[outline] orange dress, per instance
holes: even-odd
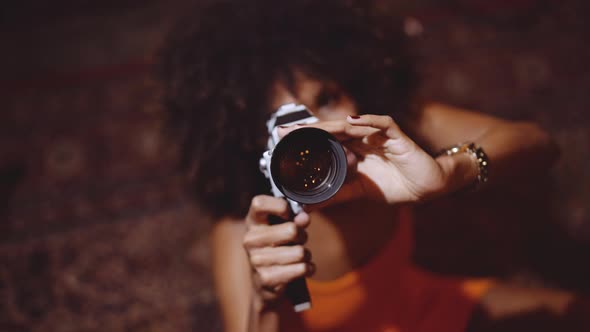
[[[290,306],[282,307],[281,331],[303,331],[422,332],[439,332],[464,331],[474,306],[493,283],[489,279],[466,279],[438,276],[413,266],[410,260],[413,244],[413,233],[410,210],[404,210],[400,215],[400,223],[392,239],[373,260],[365,265],[334,280],[326,282],[307,279],[312,301],[312,309],[299,314],[294,313]]]

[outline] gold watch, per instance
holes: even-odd
[[[450,156],[460,153],[465,153],[469,154],[478,166],[478,174],[476,179],[474,182],[474,189],[476,189],[483,185],[488,181],[489,169],[489,160],[487,155],[484,151],[480,146],[476,146],[474,142],[467,142],[456,145],[445,150],[441,153]]]

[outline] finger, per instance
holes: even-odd
[[[250,225],[259,224],[268,224],[270,215],[277,216],[285,220],[290,219],[290,216],[288,204],[285,199],[264,195],[258,195],[252,199],[246,220],[246,223]]]
[[[366,115],[354,116],[347,116],[347,122],[353,125],[358,126],[367,126],[379,129],[383,131],[385,135],[393,139],[400,138],[404,136],[403,132],[401,131],[399,127],[391,117],[386,115],[378,115],[364,114]]]
[[[259,273],[253,273],[252,278],[254,284],[257,289],[259,289],[260,294],[265,301],[272,301],[276,300],[278,296],[282,294],[287,284],[280,284],[272,287],[264,285],[263,284],[261,279]]]
[[[308,227],[310,223],[310,216],[306,212],[302,211],[294,217],[294,223],[299,227],[304,229]]]
[[[259,268],[256,270],[258,275],[261,285],[266,288],[270,287],[273,288],[280,285],[286,284],[298,278],[312,275],[315,271],[315,265],[311,263],[295,263],[297,264],[281,265],[277,265]]]
[[[293,222],[288,222],[276,225],[255,227],[249,230],[245,235],[243,241],[243,245],[246,250],[250,250],[254,248],[273,247],[289,244],[304,244],[307,239],[307,234],[304,229],[300,228]]]
[[[348,124],[350,125],[345,127],[345,132],[347,136],[347,137],[352,138],[359,138],[358,139],[373,135],[383,131],[382,130],[371,126],[356,125]]]
[[[281,138],[296,130],[304,128],[314,128],[321,129],[328,132],[334,136],[341,141],[345,141],[353,138],[348,135],[347,130],[352,126],[344,120],[334,120],[332,121],[326,121],[318,122],[310,124],[302,125],[297,125],[286,127],[279,127],[277,132]]]
[[[257,268],[265,266],[278,265],[285,265],[306,262],[311,262],[311,252],[301,245],[294,245],[292,246],[268,247],[251,250],[249,256],[251,265]]]

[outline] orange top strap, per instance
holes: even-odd
[[[308,284],[312,300],[312,309],[299,314],[288,313],[290,308],[286,307],[281,321],[282,331],[363,331],[398,332],[463,331],[475,305],[493,283],[488,279],[463,279],[438,276],[411,266],[410,257],[413,247],[413,233],[410,211],[401,211],[399,224],[391,240],[371,262],[334,280],[326,282],[309,279]]]

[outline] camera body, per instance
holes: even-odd
[[[283,105],[273,114],[267,122],[268,137],[267,149],[259,160],[260,171],[270,180],[272,194],[276,197],[285,197],[294,215],[300,213],[304,204],[315,204],[326,200],[333,196],[340,188],[344,182],[346,176],[347,166],[346,155],[342,146],[330,133],[317,128],[305,127],[294,130],[282,138],[278,137],[278,127],[300,124],[311,124],[318,121],[304,105],[291,103]],[[285,292],[292,304],[295,311],[299,312],[311,308],[311,301],[305,278],[299,278],[287,284]],[[272,223],[282,223],[286,220],[270,216],[268,220]]]
[[[327,132],[318,128],[304,127],[292,131],[280,140],[277,132],[279,126],[290,126],[298,124],[311,124],[318,121],[305,106],[292,103],[283,105],[273,114],[267,122],[267,126],[269,137],[267,146],[268,150],[264,152],[259,164],[262,173],[269,179],[274,197],[285,197],[295,215],[300,212],[303,204],[316,204],[326,200],[335,195],[344,182],[347,170],[346,155],[342,146],[334,136]]]
[[[291,103],[280,106],[270,117],[266,124],[269,136],[267,144],[267,151],[264,152],[259,162],[260,170],[270,182],[273,196],[278,197],[286,197],[279,189],[275,183],[271,175],[271,162],[273,150],[280,140],[277,132],[279,126],[289,126],[299,124],[309,124],[317,122],[319,120],[310,113],[306,106],[300,104]],[[300,203],[287,198],[287,200],[294,214],[301,212],[302,208]]]

